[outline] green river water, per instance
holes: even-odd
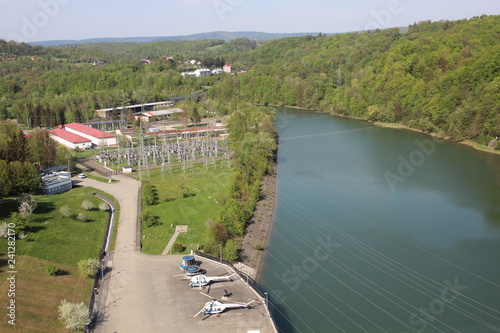
[[[479,151],[463,145],[435,140],[427,135],[406,130],[383,128],[360,121],[300,110],[277,108],[277,125],[280,136],[278,163],[278,186],[275,216],[268,238],[260,282],[267,291],[274,318],[282,332],[500,332],[500,156]]]

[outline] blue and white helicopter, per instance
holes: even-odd
[[[236,273],[234,273],[228,276],[220,276],[212,277],[206,276],[201,274],[193,276],[188,284],[189,284],[190,287],[203,287],[211,283],[211,282],[220,281],[233,281],[229,279],[234,275],[236,275]]]
[[[198,316],[202,312],[206,315],[219,314],[223,312],[227,309],[236,308],[248,308],[251,303],[255,301],[255,299],[247,303],[241,303],[237,302],[231,303],[223,303],[207,294],[199,292],[203,295],[212,299],[211,301],[207,302],[201,310],[192,317]]]

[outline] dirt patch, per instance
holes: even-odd
[[[276,198],[276,167],[268,176],[266,176],[263,180],[261,187],[261,200],[257,203],[255,211],[252,219],[247,227],[246,234],[242,243],[242,249],[240,256],[244,265],[250,268],[248,271],[250,276],[255,279],[265,249],[267,234],[272,221]]]

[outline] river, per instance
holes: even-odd
[[[273,314],[281,332],[500,332],[500,156],[476,150],[467,146],[436,140],[419,132],[379,127],[365,122],[301,110],[277,108],[277,125],[280,136],[278,160],[278,183],[276,209],[262,265],[260,284],[267,290]]]

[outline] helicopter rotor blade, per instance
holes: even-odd
[[[193,318],[197,316],[206,309],[205,308],[204,306],[202,309],[193,316]]]
[[[201,292],[199,293],[207,297],[212,299],[213,300],[217,300],[215,298],[205,293]]]

